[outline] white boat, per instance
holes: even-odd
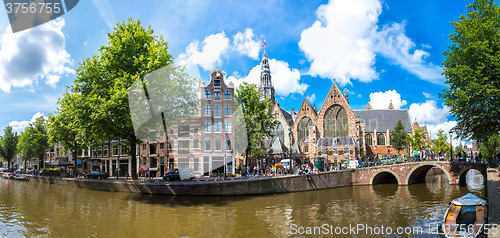
[[[28,176],[20,174],[17,174],[12,177],[17,180],[22,180],[26,181],[29,180]]]
[[[4,173],[3,176],[3,178],[9,179],[13,177],[13,174],[11,173]]]
[[[441,229],[445,236],[450,238],[461,237],[480,237],[486,223],[487,217],[487,204],[486,200],[480,198],[470,193],[469,193],[461,197],[456,199],[451,202],[444,216]]]

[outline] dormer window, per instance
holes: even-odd
[[[214,86],[216,87],[220,87],[221,85],[221,81],[219,80],[214,80]]]

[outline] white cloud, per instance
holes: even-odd
[[[431,137],[434,138],[438,132],[438,130],[442,129],[444,131],[448,138],[449,138],[449,131],[458,123],[455,121],[445,121],[441,123],[428,125],[428,132],[432,133],[431,134]]]
[[[375,48],[378,53],[391,60],[396,64],[400,66],[404,69],[422,79],[437,84],[443,84],[444,80],[441,74],[443,70],[440,66],[436,66],[431,63],[426,63],[424,59],[428,57],[430,54],[424,50],[418,49],[413,50],[416,45],[409,37],[405,35],[405,23],[403,22],[402,24],[394,23],[390,26],[384,26],[382,31],[378,32],[376,35],[376,43]]]
[[[432,97],[432,95],[428,93],[424,92],[422,94],[428,99]]]
[[[48,117],[44,116],[44,114],[40,112],[38,112],[34,115],[33,115],[30,121],[13,121],[9,123],[9,127],[10,125],[13,129],[15,131],[19,132],[23,130],[31,123],[35,122],[37,118],[42,117],[44,117],[46,121],[47,119],[48,121]]]
[[[405,33],[405,23],[399,24],[394,22],[391,26],[386,25],[380,32],[377,25],[378,18],[382,11],[381,1],[377,0],[332,0],[327,4],[321,5],[316,12],[318,20],[302,32],[299,47],[306,55],[307,60],[311,62],[308,74],[325,78],[336,79],[342,85],[351,84],[350,79],[356,79],[363,82],[368,82],[378,79],[378,75],[374,65],[376,56],[380,55],[391,60],[395,64],[422,79],[433,83],[442,84],[443,80],[441,74],[442,68],[431,63],[426,63],[424,59],[429,56],[429,52],[419,49],[414,49],[416,45]]]
[[[254,38],[253,29],[247,28],[244,33],[242,33],[238,31],[233,37],[233,43],[235,50],[239,51],[242,54],[246,55],[255,60],[259,59],[260,42],[252,39]]]
[[[271,71],[272,82],[273,82],[277,95],[284,96],[295,93],[303,94],[305,92],[309,85],[304,83],[300,83],[300,73],[296,68],[290,69],[288,63],[286,62],[274,59],[269,59],[269,64]],[[244,82],[251,83],[259,85],[261,69],[260,64],[252,68],[249,73],[246,77],[241,77],[236,71],[233,75],[228,77],[226,81],[233,82],[236,87]]]
[[[70,74],[74,74],[74,70],[69,67],[72,63],[71,56],[65,49],[65,43],[66,39],[62,31],[65,24],[64,19],[60,18],[54,20],[33,28],[13,34],[9,26],[2,37],[0,52],[0,89],[6,92],[10,92],[11,87],[20,87],[29,86],[41,79],[45,79],[46,83],[54,87],[61,77],[61,75]]]
[[[185,52],[180,54],[178,58],[178,64],[183,65],[196,64],[200,66],[206,70],[211,70],[215,68],[217,64],[221,64],[221,59],[222,55],[230,49],[230,43],[229,38],[227,38],[224,32],[220,32],[222,33],[212,34],[205,38],[201,47],[201,52],[200,49],[200,45],[199,41],[194,41],[188,45]]]
[[[373,44],[369,36],[375,33],[378,16],[381,12],[381,7],[380,2],[372,0],[370,1],[348,0],[332,0],[329,4],[321,5],[316,12],[318,19],[313,25],[302,32],[299,47],[305,54],[307,58],[311,63],[309,74],[325,78],[336,79],[342,85],[350,84],[350,78],[357,79],[364,82],[368,82],[379,77],[373,68],[375,61],[375,54],[373,51]]]
[[[312,95],[308,96],[306,96],[306,97],[309,102],[309,103],[313,103],[315,101],[316,97],[317,96],[313,93]]]
[[[407,104],[407,100],[401,100],[401,95],[394,90],[389,90],[385,92],[378,92],[370,93],[369,98],[370,96],[370,103],[373,109],[388,109],[391,102],[391,99],[393,105],[395,109],[400,109],[402,105],[403,106]]]
[[[104,20],[109,28],[112,29],[116,26],[117,22],[113,12],[113,8],[109,1],[107,0],[92,0],[92,4],[96,7],[99,12],[100,15]]]
[[[449,114],[449,108],[443,104],[441,109],[437,107],[437,102],[432,100],[428,100],[423,103],[414,103],[410,105],[409,110],[410,115],[412,120],[416,118],[418,123],[421,124],[425,123],[430,124],[439,124],[444,122]]]

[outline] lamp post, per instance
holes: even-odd
[[[289,139],[290,143],[289,152],[290,168],[290,174],[294,175],[293,174],[293,162],[294,164],[292,157],[292,138],[291,129],[292,131],[291,127],[288,128],[289,132]]]
[[[453,154],[452,139],[452,132],[453,134],[452,130],[449,131],[450,137],[450,162],[453,158]]]

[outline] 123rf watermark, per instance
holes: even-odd
[[[426,227],[419,227],[415,226],[407,227],[393,227],[385,225],[376,226],[365,224],[350,224],[346,226],[336,226],[328,224],[323,224],[320,226],[300,226],[296,224],[290,224],[290,235],[385,235],[383,236],[392,235],[409,235],[432,234],[443,234],[438,225]],[[484,234],[499,234],[499,227],[495,224],[485,224],[484,229]],[[470,229],[466,229],[468,227],[461,227],[465,229],[457,228],[460,230],[458,231],[469,232],[474,232]]]

